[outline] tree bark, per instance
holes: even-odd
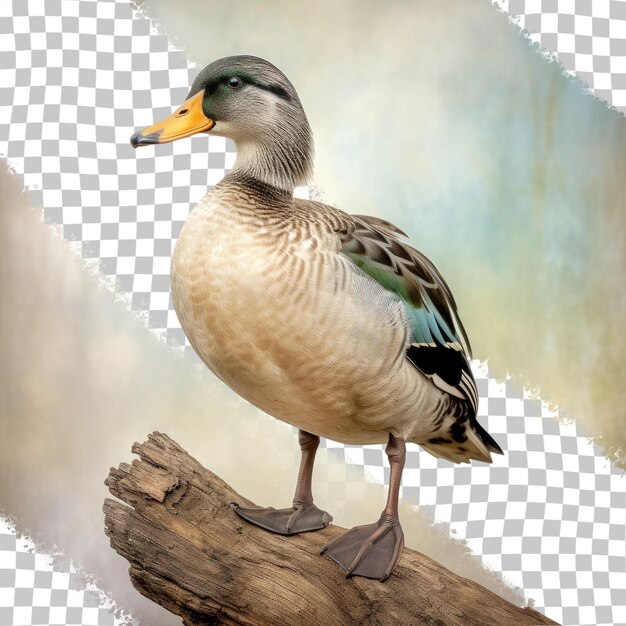
[[[229,506],[231,502],[254,506],[213,473],[203,467],[168,436],[154,432],[143,444],[134,444],[132,449],[141,459],[112,468],[106,482],[112,494],[124,502],[105,499],[105,529],[113,548],[130,562],[130,578],[139,592],[182,618],[186,626],[215,624],[242,625],[415,625],[420,624],[459,625],[555,624],[543,615],[529,608],[519,608],[475,583],[450,572],[425,555],[406,549],[396,571],[385,583],[356,577],[347,579],[337,564],[319,554],[322,547],[345,529],[332,525],[320,531],[286,537],[270,533],[243,521]]]

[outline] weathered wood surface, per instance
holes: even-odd
[[[186,626],[217,624],[323,626],[338,625],[498,625],[555,624],[533,609],[517,607],[473,582],[452,573],[425,555],[406,549],[397,570],[385,583],[356,577],[347,579],[335,563],[319,555],[322,546],[345,529],[332,525],[321,531],[286,537],[270,533],[242,521],[229,506],[231,502],[253,506],[216,475],[208,471],[165,434],[152,433],[146,442],[132,446],[140,458],[111,470],[106,482],[112,494],[124,502],[106,498],[104,505],[106,532],[113,548],[130,562],[130,578],[139,592],[178,615]]]

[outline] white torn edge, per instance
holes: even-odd
[[[498,12],[506,14],[509,23],[513,24],[536,52],[550,63],[555,63],[560,66],[562,75],[577,86],[583,93],[602,103],[608,109],[615,112],[626,118],[626,108],[618,108],[612,103],[597,95],[594,88],[587,84],[578,76],[576,68],[568,69],[560,59],[558,51],[553,51],[541,46],[541,40],[542,32],[532,32],[525,28],[525,14],[513,15],[509,13],[509,0],[491,0],[491,2]],[[613,97],[613,91],[611,88],[611,97]],[[604,37],[610,41],[611,37]]]
[[[14,520],[0,516],[0,534],[10,533],[16,536],[16,548],[15,553],[30,553],[35,555],[35,572],[51,572],[53,577],[50,589],[57,589],[68,590],[68,594],[77,594],[81,600],[75,597],[73,602],[66,605],[86,607],[82,597],[87,592],[98,595],[98,609],[105,609],[114,615],[114,626],[139,626],[139,622],[135,619],[129,611],[119,607],[111,596],[100,589],[98,585],[98,579],[76,566],[70,558],[65,571],[61,571],[54,566],[61,561],[67,562],[68,558],[63,552],[55,549],[48,551],[39,546],[30,536],[19,531],[18,526]],[[7,556],[14,553],[6,550],[0,550],[0,569],[15,569],[14,563],[7,562]],[[79,577],[81,583],[79,587],[71,586],[70,576]]]
[[[189,69],[196,69],[197,64],[187,56],[187,52],[183,47],[173,43],[172,39],[168,33],[162,28],[160,22],[156,19],[150,16],[142,5],[141,0],[130,0],[129,4],[132,11],[132,19],[145,20],[149,22],[150,26],[150,36],[160,36],[166,38],[168,45],[168,52],[180,52],[184,54],[186,58]]]

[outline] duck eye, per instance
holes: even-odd
[[[237,88],[241,86],[242,82],[240,78],[236,77],[231,77],[228,81],[228,86],[232,88]]]

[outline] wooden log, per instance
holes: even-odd
[[[105,530],[113,548],[130,562],[130,578],[140,593],[181,617],[186,626],[204,626],[209,624],[293,626],[336,625],[498,625],[555,624],[533,609],[515,606],[470,580],[455,575],[425,555],[406,549],[397,569],[385,583],[357,577],[347,579],[337,564],[319,554],[322,547],[345,529],[332,525],[324,530],[286,537],[273,534],[245,522],[229,507],[232,502],[254,506],[213,473],[203,467],[167,435],[153,432],[143,444],[134,444],[132,450],[141,458],[112,469],[105,483],[118,500],[104,500]]]

